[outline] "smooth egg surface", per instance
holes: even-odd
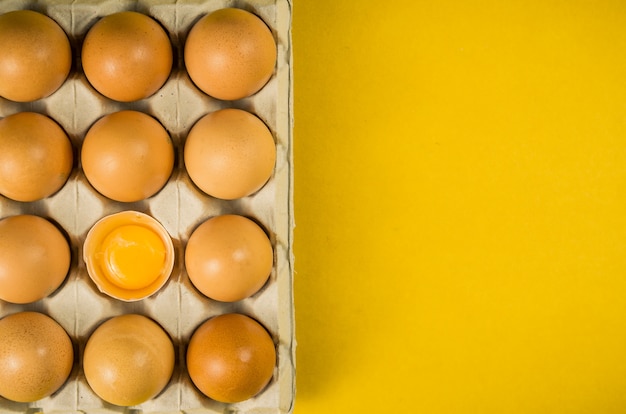
[[[31,303],[44,298],[56,291],[67,277],[71,261],[71,251],[68,241],[58,228],[47,220],[39,216],[22,214],[8,217],[0,220],[0,299],[9,302],[19,304]]]
[[[33,402],[49,396],[61,388],[71,373],[74,360],[74,352],[71,339],[61,325],[48,316],[37,312],[20,312],[4,317],[0,322],[0,395],[10,400],[20,402]]]
[[[168,78],[173,64],[173,54],[169,36],[157,21],[146,15],[132,11],[123,11],[103,17],[87,32],[82,49],[82,63],[85,75],[94,88],[103,95],[114,100],[125,102],[135,101],[149,97],[162,87]]]
[[[276,44],[269,28],[259,17],[245,10],[234,8],[224,8],[207,15],[200,19],[192,28],[185,43],[184,54],[185,65],[191,79],[200,89],[209,95],[221,100],[237,100],[254,94],[266,84],[272,75],[276,63],[277,53]]]
[[[166,387],[173,373],[175,358],[174,347],[170,338],[160,325],[146,316],[135,314],[127,314],[111,318],[100,325],[89,338],[85,347],[83,359],[84,374],[91,389],[103,400],[119,406],[131,406],[139,404],[155,397]]]
[[[127,110],[106,115],[94,123],[85,136],[81,152],[81,162],[84,173],[90,184],[103,195],[115,201],[128,202],[143,200],[157,193],[167,182],[172,172],[174,163],[174,146],[166,130],[156,119],[142,112]]]
[[[231,200],[251,195],[263,187],[272,175],[276,159],[276,146],[271,132],[262,120],[249,112],[240,109],[228,108],[210,113],[204,116],[193,125],[187,137],[184,148],[184,160],[186,169],[192,181],[204,192],[216,198]]]
[[[273,249],[269,239],[261,227],[251,220],[243,216],[227,214],[210,218],[195,229],[188,241],[185,252],[185,264],[190,280],[199,291],[210,298],[225,302],[232,302],[244,299],[256,293],[265,284],[269,277],[273,266]]]
[[[191,337],[187,351],[186,359],[189,374],[193,382],[203,394],[217,401],[229,403],[240,402],[253,397],[262,391],[271,380],[276,362],[276,353],[273,341],[266,329],[257,321],[243,314],[231,313],[211,318],[198,327]]]
[[[20,112],[0,119],[0,187],[0,194],[17,201],[28,202],[39,200],[47,197],[55,193],[63,187],[72,171],[73,163],[73,151],[71,142],[63,129],[52,119],[42,114],[31,112]]]
[[[11,100],[21,102],[28,102],[47,97],[57,90],[64,82],[68,76],[72,65],[72,51],[67,35],[59,25],[51,18],[35,11],[25,10],[19,10],[6,13],[0,16],[0,79],[0,95]]]

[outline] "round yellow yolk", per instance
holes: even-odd
[[[159,278],[164,266],[166,258],[166,246],[158,235],[149,228],[133,224],[118,227],[108,234],[102,243],[102,254],[99,258],[104,262],[101,267],[107,279],[120,288],[131,290],[140,289],[148,286]]]

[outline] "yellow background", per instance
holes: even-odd
[[[295,81],[295,290],[297,346],[297,395],[294,414],[347,413],[626,413],[626,1],[591,1],[386,1],[295,0],[293,28]]]

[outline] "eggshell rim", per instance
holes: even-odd
[[[131,210],[127,210],[108,215],[98,220],[88,232],[83,245],[83,256],[89,277],[95,284],[100,292],[120,301],[131,302],[142,300],[158,292],[168,281],[173,271],[175,259],[174,248],[172,238],[162,224],[153,217],[144,213]],[[166,262],[159,277],[151,284],[143,288],[133,290],[120,288],[112,283],[102,274],[97,262],[92,256],[95,247],[100,243],[117,227],[128,224],[138,224],[148,228],[157,234],[166,247]]]

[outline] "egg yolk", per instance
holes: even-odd
[[[102,254],[98,255],[104,275],[110,282],[121,288],[131,290],[140,289],[148,286],[158,279],[166,262],[166,246],[158,235],[150,229],[140,225],[130,224],[117,227],[103,239],[101,250]]]

